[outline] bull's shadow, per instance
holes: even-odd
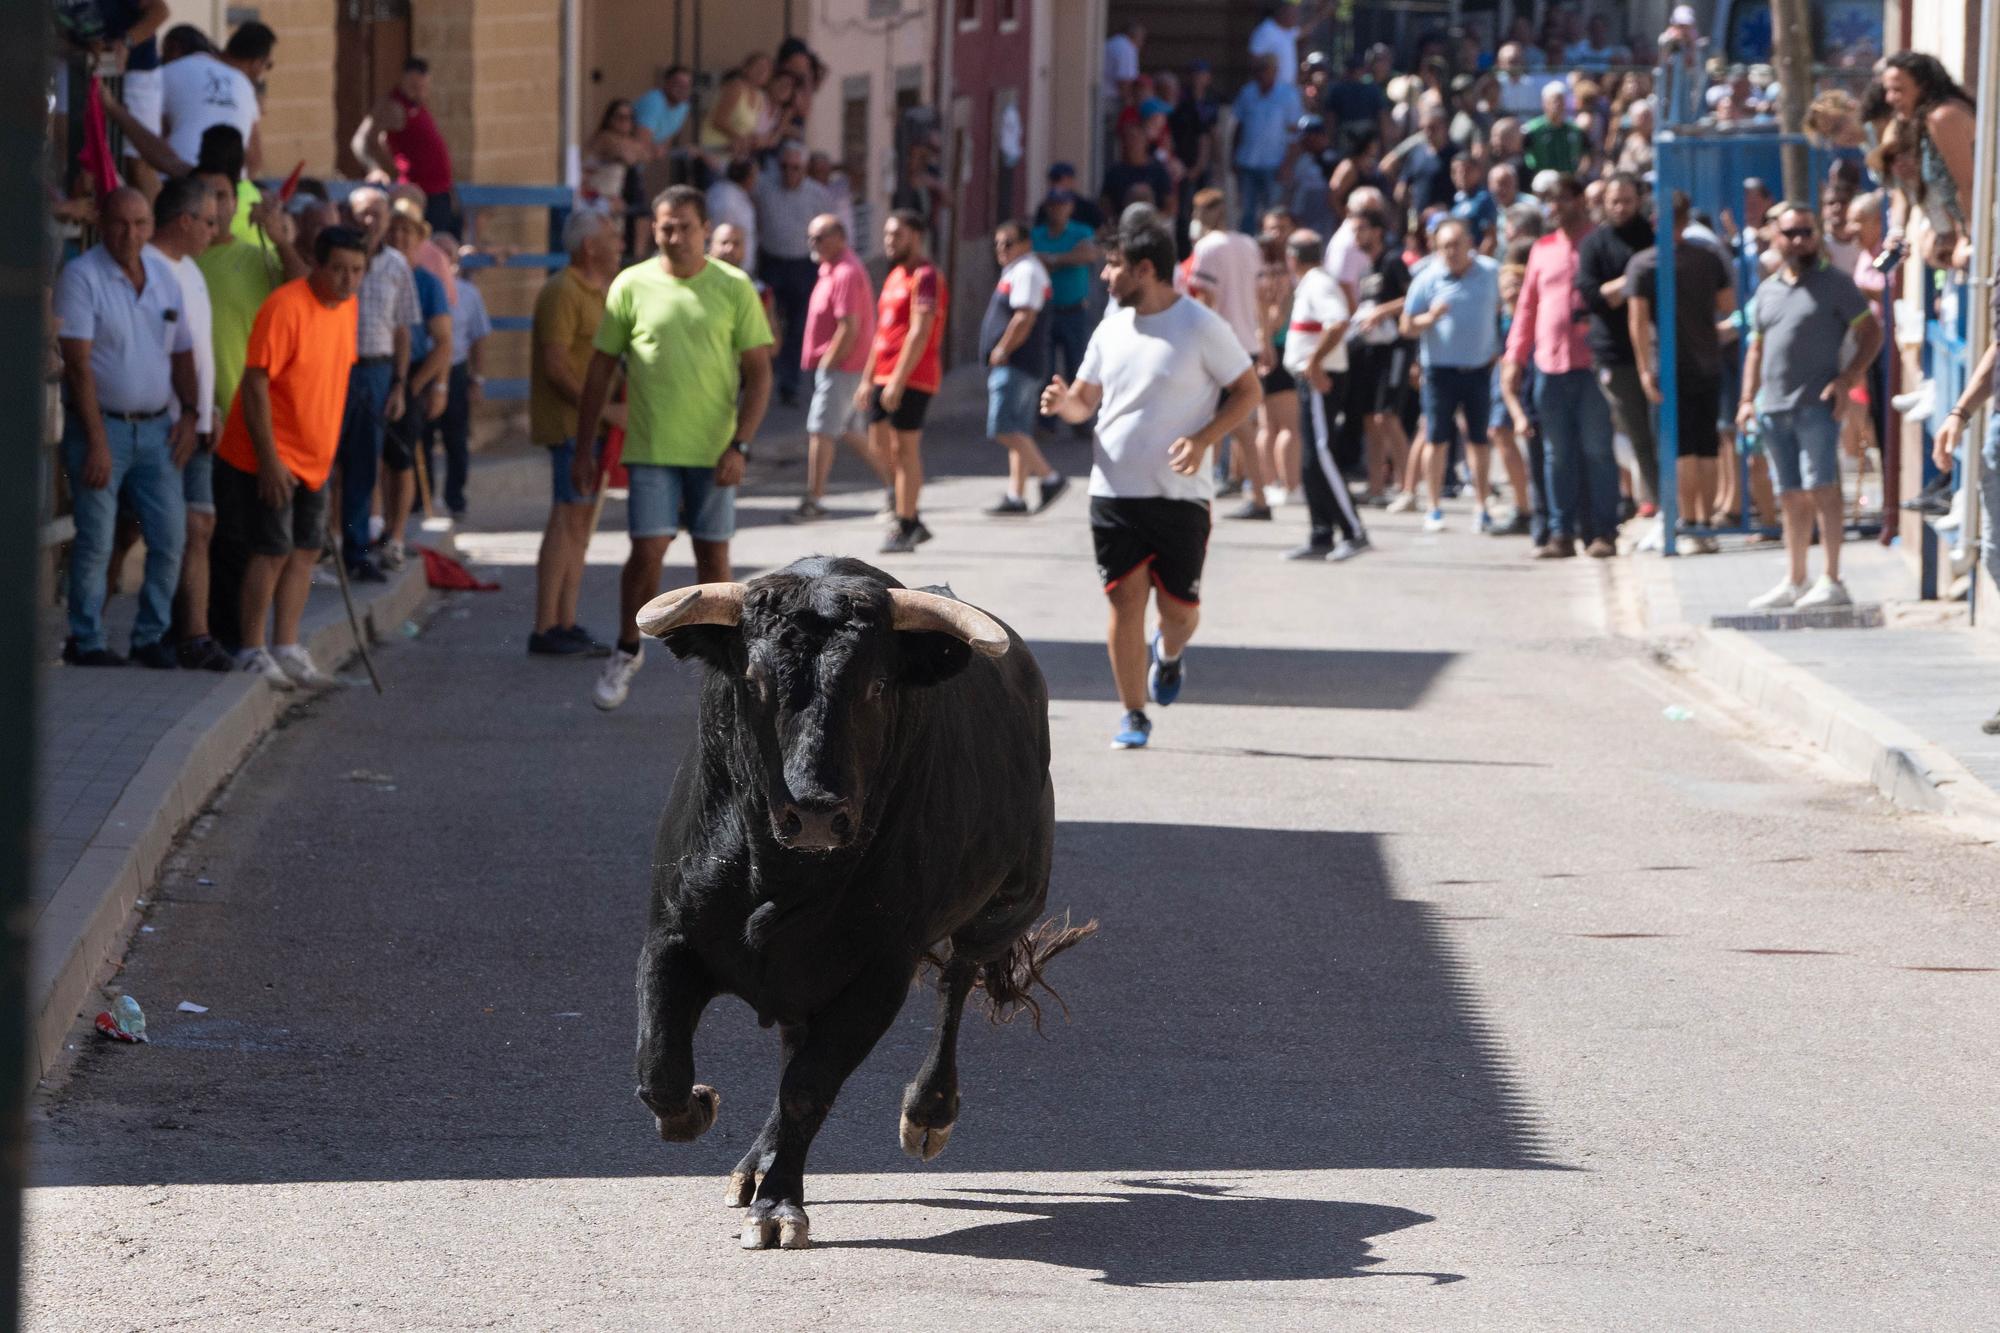
[[[1371,1250],[1370,1239],[1434,1220],[1426,1214],[1392,1206],[1245,1195],[1218,1184],[1134,1179],[1119,1181],[1117,1191],[1059,1192],[1000,1188],[906,1201],[911,1205],[991,1219],[929,1237],[821,1242],[825,1248],[888,1249],[982,1259],[1046,1263],[1092,1272],[1107,1285],[1136,1287],[1214,1282],[1270,1282],[1384,1276],[1416,1278],[1439,1284],[1461,1280],[1460,1274],[1385,1270]],[[845,1202],[823,1206],[835,1215]]]

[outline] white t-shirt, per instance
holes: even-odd
[[[1098,324],[1077,373],[1077,381],[1099,384],[1103,390],[1094,439],[1090,496],[1121,498],[1170,498],[1204,503],[1213,498],[1208,466],[1191,477],[1173,472],[1168,459],[1173,441],[1197,432],[1214,418],[1222,391],[1252,365],[1229,326],[1211,310],[1183,296],[1159,314],[1140,318],[1132,308],[1115,308]]]
[[[1345,323],[1350,317],[1350,307],[1336,279],[1323,268],[1315,268],[1302,276],[1295,290],[1283,359],[1284,368],[1297,377],[1306,373],[1311,354],[1327,328]],[[1322,368],[1332,373],[1344,373],[1349,367],[1344,337],[1322,361]]]
[[[1255,356],[1260,346],[1257,284],[1263,258],[1257,242],[1241,232],[1209,232],[1194,243],[1194,279],[1214,296],[1214,308],[1237,337],[1247,355]]]
[[[204,276],[192,256],[173,261],[155,246],[148,244],[144,251],[172,270],[181,290],[184,315],[193,344],[192,350],[197,373],[198,395],[197,431],[204,434],[213,432],[215,407],[215,366],[212,336],[212,306]]]
[[[1275,18],[1267,17],[1253,29],[1249,42],[1249,52],[1254,57],[1269,55],[1277,61],[1277,81],[1282,84],[1296,84],[1299,61],[1297,50],[1300,34],[1298,28],[1288,28],[1276,22]]]
[[[1336,230],[1327,245],[1323,260],[1323,268],[1341,284],[1358,289],[1361,281],[1368,273],[1373,264],[1356,242],[1351,222],[1344,222]]]
[[[1041,310],[1046,304],[1051,292],[1052,283],[1046,268],[1040,259],[1031,251],[1008,264],[999,277],[998,287],[1007,292],[1008,308],[1012,310]]]
[[[198,161],[202,134],[217,123],[236,126],[247,148],[259,111],[255,89],[248,77],[228,63],[206,54],[192,54],[168,63],[162,69],[162,111],[170,148],[189,164]]]
[[[1139,75],[1139,50],[1129,36],[1121,32],[1108,37],[1105,46],[1103,76],[1103,93],[1106,103],[1104,111],[1107,116],[1117,108],[1118,83],[1135,81]]]

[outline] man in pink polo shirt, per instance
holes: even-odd
[[[853,429],[855,394],[868,367],[875,329],[875,296],[866,270],[849,244],[842,222],[830,213],[812,218],[807,235],[810,255],[818,264],[818,277],[807,307],[801,358],[802,368],[814,375],[814,387],[807,419],[809,450],[807,492],[790,518],[796,522],[809,522],[825,516],[822,501],[839,440],[857,451],[887,488],[891,483],[882,463],[873,453],[866,435]]]
[[[1619,488],[1609,407],[1596,385],[1586,315],[1575,290],[1579,245],[1592,229],[1583,187],[1572,175],[1560,175],[1542,195],[1556,226],[1532,247],[1504,355],[1503,394],[1524,439],[1529,422],[1518,392],[1531,359],[1536,372],[1534,398],[1545,443],[1545,490],[1549,511],[1549,539],[1533,552],[1538,559],[1572,557],[1582,543],[1591,557],[1606,558],[1616,554]]]

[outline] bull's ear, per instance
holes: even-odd
[[[969,665],[973,650],[969,644],[952,634],[930,631],[900,631],[897,635],[901,658],[901,678],[903,683],[920,687],[936,685],[954,677]]]
[[[739,673],[744,656],[742,631],[738,627],[707,624],[694,624],[675,629],[662,636],[662,643],[680,660],[696,659],[725,672]]]

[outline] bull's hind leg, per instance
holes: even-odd
[[[926,1162],[933,1159],[944,1149],[957,1119],[960,1103],[956,1050],[958,1033],[964,1007],[978,973],[978,964],[956,953],[939,978],[939,1018],[932,1048],[915,1079],[905,1089],[901,1110],[900,1135],[903,1151]]]
[[[860,975],[824,1009],[811,1015],[802,1040],[782,1075],[778,1107],[779,1119],[770,1160],[761,1178],[742,1233],[743,1248],[808,1248],[809,1222],[803,1206],[805,1160],[811,1144],[843,1085],[891,1024],[906,998],[914,968],[914,961],[880,964]]]
[[[782,1102],[775,1102],[769,1117],[748,1150],[731,1173],[727,1197],[728,1207],[740,1208],[748,1206],[754,1198],[759,1179],[768,1171],[776,1150],[776,1142],[782,1118]],[[781,1045],[780,1080],[803,1039],[805,1031],[803,1025],[781,1024],[779,1030]]]
[[[670,1141],[691,1141],[714,1125],[720,1098],[713,1088],[693,1083],[692,1037],[703,1009],[717,991],[706,970],[684,939],[657,925],[650,929],[643,947],[638,972],[638,1003],[640,1022],[636,1060],[638,1080],[637,1096],[653,1111],[661,1138]]]

